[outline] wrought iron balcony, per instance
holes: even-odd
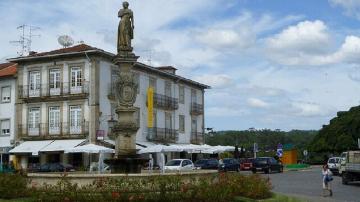
[[[165,95],[154,93],[154,106],[155,108],[159,108],[167,110],[177,110],[178,108],[178,99],[176,98],[170,97]]]
[[[84,122],[72,124],[67,122],[61,122],[60,123],[56,123],[48,124],[50,123],[28,124],[22,124],[18,125],[18,133],[20,138],[26,140],[34,140],[41,139],[39,140],[50,139],[69,139],[73,138],[86,137],[89,132],[89,122]]]
[[[204,109],[202,104],[195,103],[191,103],[191,115],[202,115],[204,113]]]
[[[204,142],[204,134],[201,132],[192,132],[191,135],[191,141],[190,139],[191,144],[203,144]]]
[[[81,85],[75,86],[74,83],[70,82],[57,83],[56,85],[45,84],[31,85],[27,85],[19,86],[19,98],[22,99],[28,99],[45,98],[60,97],[65,96],[63,97],[76,96],[83,96],[88,94],[89,92],[89,82],[82,81]]]
[[[148,131],[147,140],[156,142],[167,143],[176,143],[176,142],[178,139],[178,131],[173,129],[163,128],[159,128],[155,127],[153,128],[148,128]]]

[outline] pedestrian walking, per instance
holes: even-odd
[[[332,172],[329,169],[327,164],[323,166],[322,173],[323,190],[323,196],[326,196],[326,191],[330,192],[329,193],[329,196],[332,196],[333,194],[331,187],[331,181],[333,180],[332,176]]]

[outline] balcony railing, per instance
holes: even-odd
[[[191,103],[191,115],[202,115],[204,113],[204,109],[202,104],[195,103]]]
[[[191,144],[203,144],[204,142],[204,134],[200,132],[192,132],[191,137]]]
[[[48,84],[42,84],[31,86],[33,85],[27,85],[19,86],[19,98],[22,99],[41,98],[50,97],[69,96],[84,95],[89,93],[89,82],[82,81],[81,85],[76,86],[71,82],[57,83],[57,85],[53,86],[52,86]]]
[[[165,95],[154,93],[154,107],[163,109],[168,110],[174,110],[178,109],[178,99],[176,98],[170,97]]]
[[[50,123],[28,124],[21,124],[18,126],[18,130],[19,136],[23,139],[52,139],[75,138],[84,137],[88,134],[89,130],[89,123],[87,122],[76,123],[60,122],[61,123],[48,124]]]
[[[159,128],[155,127],[153,128],[148,128],[148,131],[147,140],[156,142],[167,143],[176,143],[176,142],[178,139],[178,131],[173,129],[163,128]]]

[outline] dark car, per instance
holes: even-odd
[[[254,159],[253,158],[249,158],[247,159],[242,159],[240,165],[240,169],[243,170],[252,170],[253,164]]]
[[[274,171],[281,172],[283,172],[283,167],[282,163],[276,160],[275,158],[271,157],[262,157],[254,159],[252,170],[253,173],[255,173],[259,171],[262,172],[266,173],[270,173]]]
[[[74,167],[73,166],[69,164],[57,163],[48,163],[41,165],[38,171],[39,172],[68,172],[75,171]]]
[[[196,168],[207,169],[218,169],[219,165],[219,162],[215,159],[201,159],[197,161],[196,161],[194,165]]]
[[[224,160],[223,158],[223,163],[219,165],[219,170],[222,171],[235,171],[239,172],[240,170],[240,164],[238,160],[234,158],[225,158]]]

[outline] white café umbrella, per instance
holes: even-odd
[[[234,151],[235,149],[235,147],[231,146],[223,146],[217,145],[219,146],[214,146],[209,149],[208,149],[202,152],[204,153],[213,154],[217,153],[221,153],[229,151]]]
[[[64,153],[91,153],[89,154],[98,153],[99,155],[98,168],[99,172],[100,172],[103,166],[103,154],[106,153],[115,153],[115,150],[110,148],[105,147],[93,144],[89,144],[85,145],[79,146],[76,147],[64,150]]]
[[[137,152],[140,154],[149,153],[155,153],[172,152],[180,152],[184,149],[177,145],[168,145],[170,146],[164,145],[153,145],[155,146],[150,146],[146,148],[141,149]]]

